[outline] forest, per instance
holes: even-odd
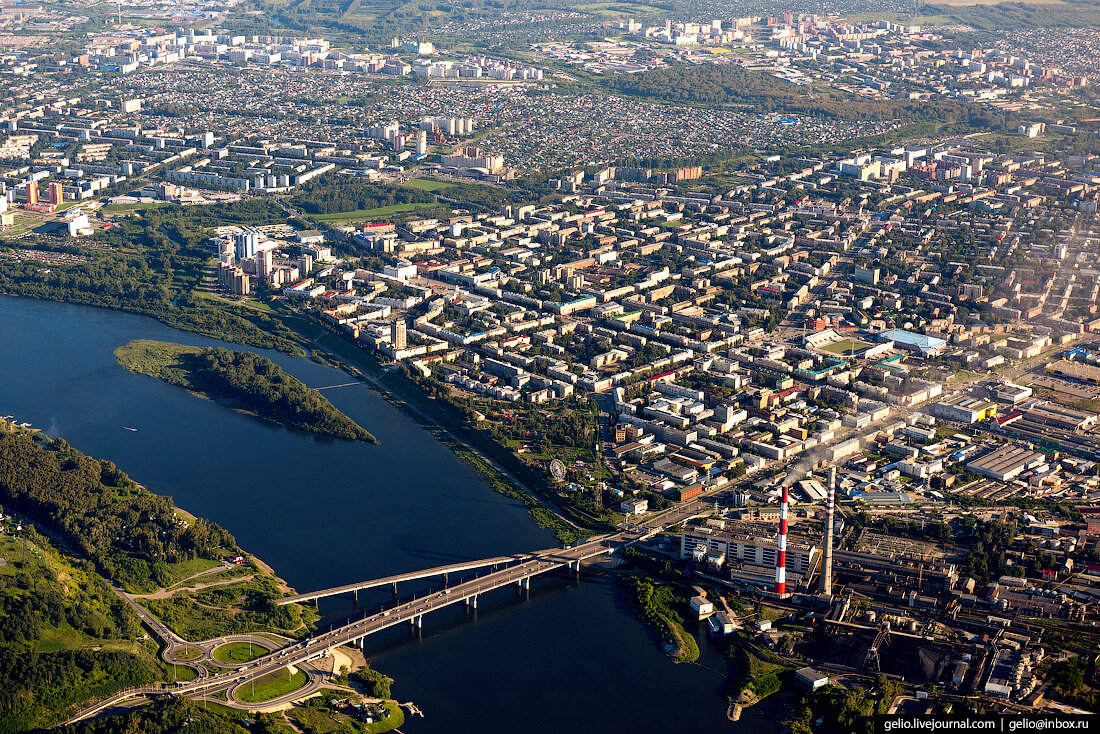
[[[340,213],[375,209],[394,205],[436,202],[435,197],[429,192],[408,186],[389,186],[341,175],[330,175],[317,178],[300,187],[300,192],[287,201],[309,215]]]
[[[151,591],[171,581],[169,564],[198,557],[212,558],[237,549],[234,537],[221,527],[202,518],[190,523],[181,522],[170,499],[148,492],[109,461],[91,458],[70,447],[63,439],[49,441],[21,432],[0,433],[0,503],[57,532],[94,563],[103,574],[133,592]]]
[[[105,697],[124,687],[148,684],[163,677],[163,671],[154,656],[155,646],[135,642],[143,633],[137,618],[92,570],[90,563],[63,557],[34,528],[23,528],[17,537],[9,536],[0,541],[0,554],[6,559],[0,573],[0,733],[19,732],[54,723],[92,697]],[[89,650],[94,644],[103,647],[97,653]]]
[[[250,714],[247,720],[251,724],[247,729],[241,724],[246,721],[241,716],[221,707],[203,706],[180,696],[160,700],[138,710],[122,715],[87,720],[59,729],[64,734],[133,734],[137,732],[144,734],[175,734],[181,731],[197,734],[289,734],[293,731],[281,721],[282,717],[277,714],[261,713]]]
[[[223,348],[207,349],[147,340],[137,340],[117,349],[115,353],[120,364],[129,370],[159,378],[213,399],[226,401],[245,412],[300,430],[323,436],[377,443],[373,436],[337,409],[323,396],[284,371],[267,357],[244,351],[236,351]]]

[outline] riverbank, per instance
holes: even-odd
[[[561,543],[567,544],[613,528],[605,525],[585,525],[582,518],[572,518],[570,513],[533,486],[540,481],[535,477],[520,478],[519,474],[530,474],[528,467],[519,463],[506,448],[459,423],[457,417],[434,402],[416,383],[405,375],[401,366],[384,367],[373,355],[345,339],[338,333],[298,316],[282,315],[283,323],[304,339],[309,334],[303,334],[286,321],[295,321],[299,330],[305,324],[321,334],[310,342],[321,354],[328,364],[363,382],[389,403],[418,422],[473,470],[495,492],[523,502],[539,527],[553,530]]]
[[[112,350],[136,337],[218,347],[207,339],[186,337],[150,319],[104,309],[89,309],[37,301],[0,298],[9,356],[0,366],[0,383],[10,388],[5,409],[55,435],[61,435],[89,454],[109,457],[159,494],[173,496],[178,504],[234,530],[241,547],[255,552],[303,592],[466,559],[503,555],[553,545],[553,534],[537,529],[521,505],[492,492],[430,432],[363,382],[323,393],[361,425],[377,427],[384,451],[359,443],[321,440],[248,418],[159,381],[136,377],[117,367]],[[701,665],[674,665],[626,605],[626,597],[612,578],[583,575],[584,581],[551,575],[534,582],[528,595],[505,589],[482,598],[476,614],[457,604],[426,617],[423,633],[397,626],[371,639],[366,653],[374,666],[397,680],[398,696],[420,702],[427,718],[409,720],[401,729],[409,734],[444,729],[455,734],[477,734],[485,721],[469,715],[469,706],[491,685],[498,693],[493,726],[538,734],[562,731],[675,731],[685,727],[718,729],[726,724],[724,695],[717,699],[726,663],[718,648],[699,639]],[[598,700],[580,700],[537,717],[530,716],[530,690],[550,699],[567,700],[579,679],[603,679],[606,691]],[[340,374],[309,360],[270,355],[282,367],[310,386],[348,383]],[[320,606],[326,622],[363,613],[373,601],[361,598],[358,612],[349,597],[335,597]],[[771,734],[770,705],[748,709],[739,726]],[[615,677],[606,679],[607,659],[620,661]],[[389,602],[389,590],[382,590],[377,603]],[[530,659],[544,661],[533,670]]]
[[[157,378],[208,399],[223,403],[237,411],[282,425],[322,436],[378,443],[376,438],[333,406],[326,398],[287,373],[266,357],[251,352],[204,348],[151,340],[135,340],[115,349],[115,356],[119,364],[130,371]]]

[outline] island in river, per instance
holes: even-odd
[[[234,409],[293,428],[323,436],[376,443],[375,437],[333,406],[326,398],[287,373],[269,359],[251,352],[217,348],[204,348],[153,340],[134,340],[115,350],[116,359],[125,369],[158,378],[210,399],[228,402]]]

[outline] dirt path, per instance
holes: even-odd
[[[171,589],[162,589],[156,592],[150,594],[136,595],[131,595],[136,599],[147,599],[154,600],[167,598],[179,593],[200,591],[207,588],[232,584],[250,581],[255,578],[255,574],[245,576],[235,577],[187,587],[182,587]]]

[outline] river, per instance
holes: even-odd
[[[146,317],[95,308],[0,296],[0,415],[11,414],[93,456],[109,459],[155,493],[170,495],[181,508],[219,523],[300,592],[463,560],[552,547],[553,534],[536,526],[521,504],[496,494],[424,428],[362,384],[323,391],[329,400],[381,440],[379,446],[321,439],[244,416],[155,379],[126,372],[114,360],[113,349],[138,337],[214,347],[220,342],[176,331]],[[698,665],[675,665],[662,653],[650,632],[626,608],[623,594],[610,576],[586,573],[578,579],[564,574],[535,579],[528,594],[503,589],[483,597],[476,612],[457,605],[427,616],[423,630],[391,629],[370,640],[365,652],[374,667],[395,678],[394,696],[416,702],[426,715],[401,727],[405,732],[603,732],[670,732],[702,728],[763,734],[777,730],[767,705],[748,710],[737,725],[725,720],[725,660],[701,635],[702,655]],[[312,388],[348,383],[347,374],[306,360],[264,352]],[[361,595],[359,612],[348,598],[322,601],[322,626],[371,609],[390,594],[381,590],[378,597]],[[411,585],[402,595],[424,591]]]

